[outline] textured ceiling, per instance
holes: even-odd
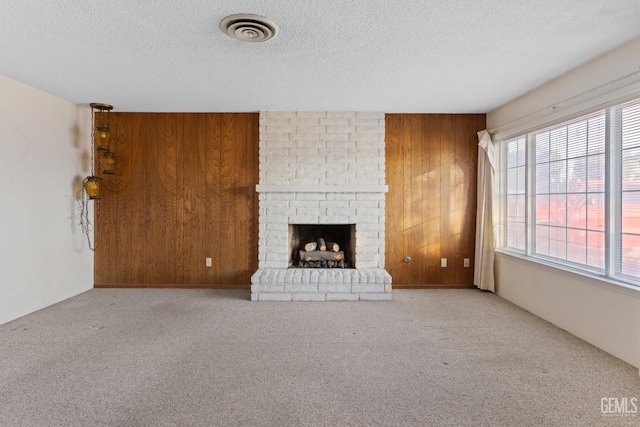
[[[410,112],[486,112],[633,38],[640,36],[640,0],[544,0],[526,1],[504,0],[320,0],[316,1],[218,0],[1,0],[0,5],[0,73],[76,103],[102,102],[114,104],[115,111],[219,111],[304,110]],[[277,37],[265,43],[241,43],[223,34],[218,25],[225,16],[237,13],[253,13],[267,16],[281,27]]]

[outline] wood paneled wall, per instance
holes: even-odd
[[[257,268],[258,226],[258,204],[255,186],[258,182],[258,114],[176,113],[112,113],[112,147],[117,159],[116,175],[104,177],[103,196],[96,213],[97,247],[95,254],[95,286],[250,287],[250,277]],[[476,132],[485,128],[485,115],[386,114],[386,175],[389,188],[386,205],[386,268],[392,276],[394,287],[472,285],[475,231],[477,144]],[[440,258],[448,258],[448,268],[440,267]],[[463,258],[470,258],[470,268],[463,267]],[[206,257],[212,258],[212,267],[205,267]],[[413,258],[411,263],[403,263],[405,256]]]
[[[171,113],[111,113],[112,149],[116,154],[116,175],[101,175],[104,179],[103,196],[96,211],[97,247],[95,254],[95,286],[179,286],[188,287],[237,286],[250,287],[250,276],[257,270],[258,204],[255,186],[258,182],[258,114]],[[212,257],[212,267],[206,267],[204,260]]]
[[[486,118],[485,114],[387,114],[386,119],[386,179],[389,186],[386,201],[386,268],[392,277],[394,287],[451,286],[472,286],[474,260],[477,166],[477,132],[486,128]],[[447,258],[447,268],[441,268],[441,258]],[[470,266],[465,268],[463,264],[464,258],[470,258]],[[407,255],[413,260],[409,264],[403,261]]]

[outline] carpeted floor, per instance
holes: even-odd
[[[475,290],[394,290],[394,302],[250,303],[248,291],[147,289],[96,289],[0,327],[0,426],[526,426],[640,425],[640,414],[623,416],[601,414],[602,398],[640,398],[640,380],[638,370],[492,294]]]

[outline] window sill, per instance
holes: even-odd
[[[496,249],[497,256],[506,256],[528,264],[534,264],[548,270],[561,273],[575,276],[581,279],[584,283],[620,293],[636,298],[640,299],[640,286],[633,285],[607,277],[599,276],[550,262],[503,249]]]

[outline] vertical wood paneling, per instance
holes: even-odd
[[[442,128],[442,121],[440,116],[429,116],[426,118],[430,123],[430,129],[425,142],[429,145],[430,183],[430,188],[428,192],[427,202],[430,206],[430,218],[428,227],[430,235],[430,244],[428,254],[428,261],[425,267],[429,273],[426,283],[441,283],[439,258],[441,251],[440,244],[442,238],[440,224],[442,212],[441,206],[441,197],[442,183],[441,176],[442,172],[441,161],[441,141],[440,136]]]
[[[114,198],[120,198],[119,212],[129,212],[137,208],[135,190],[139,184],[135,175],[140,166],[134,167],[135,163],[141,161],[140,148],[137,143],[139,131],[142,122],[143,114],[136,114],[125,120],[122,128],[115,126],[117,135],[123,137],[123,142],[115,141],[117,148],[116,155],[120,162],[116,166],[116,174],[112,182],[116,185],[121,182],[121,193],[113,194]],[[113,243],[109,230],[98,230],[105,238],[105,244],[111,246],[110,257],[106,264],[110,269],[114,259],[117,267],[116,275],[112,280],[128,283],[133,282],[133,255],[136,245],[133,240],[138,236],[134,233],[138,219],[121,215],[116,214],[118,227],[115,234],[119,238]],[[112,204],[108,203],[109,198],[105,198],[104,209],[105,215],[113,215]]]
[[[385,239],[386,243],[385,266],[392,278],[401,274],[402,259],[404,252],[404,239],[401,235],[404,225],[404,209],[402,185],[403,177],[403,150],[404,146],[403,133],[404,124],[402,115],[386,115],[385,124],[386,156],[385,160],[386,170],[386,180],[390,189],[396,189],[386,193],[385,202],[386,211],[385,226]],[[388,214],[393,210],[393,215]]]
[[[112,113],[114,138],[112,142],[118,163],[116,176],[105,177],[105,191],[96,225],[100,239],[96,253],[96,286],[177,286],[249,285],[250,276],[257,267],[257,195],[254,188],[258,180],[258,122],[256,114],[170,114]],[[476,132],[484,128],[485,115],[431,115],[387,114],[387,179],[390,189],[387,195],[386,263],[396,285],[462,285],[471,283],[473,268],[462,268],[463,257],[473,259],[475,228],[475,204],[477,145]],[[443,270],[439,265],[441,256],[449,259],[449,267]],[[212,257],[213,267],[205,268],[204,257]],[[402,262],[407,254],[414,259],[409,265]]]
[[[244,136],[243,140],[244,148],[241,150],[236,150],[237,155],[236,164],[243,165],[241,168],[236,168],[239,174],[238,182],[244,183],[238,187],[239,192],[239,196],[243,202],[240,206],[257,206],[258,198],[254,185],[249,183],[257,182],[259,177],[258,173],[259,169],[258,160],[257,156],[249,155],[252,151],[253,141],[259,140],[258,122],[252,119],[252,115],[248,114],[238,114],[237,116],[241,117],[243,122],[241,129],[244,129]],[[247,229],[244,233],[246,238],[241,238],[238,247],[249,256],[243,258],[236,264],[237,268],[235,281],[239,280],[243,277],[250,276],[255,271],[256,267],[254,260],[257,260],[258,242],[258,238],[257,217],[248,210],[244,209],[240,209],[238,218],[241,223],[246,224]]]
[[[188,203],[190,199],[190,194],[189,190],[185,185],[185,173],[188,174],[188,171],[185,172],[185,163],[188,167],[188,161],[185,162],[185,146],[189,147],[187,140],[189,135],[185,133],[185,114],[178,114],[178,136],[176,148],[177,158],[176,187],[176,199],[177,203],[176,212],[176,228],[175,232],[176,236],[176,283],[186,284],[185,265],[187,265],[186,269],[188,270],[188,260],[190,256],[190,248],[188,240]]]
[[[258,114],[216,114],[112,113],[113,145],[117,160],[116,176],[105,177],[107,189],[101,202],[101,211],[96,223],[102,240],[96,253],[95,286],[250,286],[250,275],[257,269],[257,196],[254,189],[258,179]],[[205,257],[212,257],[212,267],[205,267]]]
[[[206,128],[205,150],[206,166],[204,175],[205,179],[205,194],[207,194],[207,207],[205,211],[205,221],[204,234],[206,237],[206,244],[205,251],[209,254],[204,257],[212,257],[212,267],[206,269],[205,279],[207,283],[222,283],[221,261],[220,256],[222,249],[217,242],[221,242],[221,230],[219,225],[221,213],[221,181],[220,177],[221,169],[221,122],[222,124],[221,114],[206,115],[205,130]]]
[[[130,200],[132,207],[141,205],[145,206],[144,215],[137,214],[130,218],[130,225],[132,230],[131,241],[131,248],[130,269],[131,273],[130,280],[136,283],[144,282],[145,248],[149,243],[147,239],[148,232],[145,228],[147,216],[146,195],[147,191],[145,187],[146,181],[146,169],[147,165],[146,156],[147,146],[136,142],[154,137],[147,134],[149,130],[147,119],[147,114],[141,114],[135,122],[135,126],[132,139],[133,143],[131,149],[131,165],[130,170],[131,178]],[[105,199],[105,208],[108,204]]]
[[[100,234],[111,237],[105,237],[104,249],[108,248],[108,256],[103,266],[110,272],[107,283],[123,280],[129,282],[131,278],[132,229],[131,225],[127,218],[120,215],[112,215],[113,209],[117,212],[127,212],[131,208],[132,194],[131,149],[134,139],[133,131],[137,123],[137,116],[124,117],[120,126],[112,126],[115,138],[112,142],[116,158],[116,166],[115,177],[105,177],[109,183],[109,187],[112,191],[105,196],[104,215],[115,219],[116,227],[112,234],[120,237],[114,245],[112,241],[111,229],[99,229]],[[100,276],[97,270],[95,276],[97,282],[99,283]],[[96,252],[95,258],[102,256]]]
[[[485,115],[461,114],[424,115],[414,114],[387,114],[386,119],[386,176],[389,187],[386,209],[386,267],[393,278],[394,286],[464,286],[472,284],[475,234],[475,223],[477,156],[477,139],[476,132],[485,128]],[[440,268],[440,258],[448,258],[448,268]],[[468,268],[463,267],[463,258],[470,258],[472,266]],[[407,264],[403,262],[404,256],[411,256],[412,262]]]
[[[446,114],[441,116],[440,148],[441,160],[440,166],[441,170],[441,186],[440,201],[441,205],[440,220],[440,249],[441,257],[446,257],[449,263],[447,268],[440,268],[440,273],[439,282],[445,284],[453,284],[455,267],[453,258],[456,254],[457,245],[455,241],[455,228],[461,224],[455,224],[455,194],[451,193],[455,191],[456,177],[459,173],[460,167],[460,159],[456,158],[454,153],[455,145],[455,136],[453,128],[453,121],[451,115]]]
[[[142,249],[144,253],[144,262],[138,266],[139,276],[144,283],[153,283],[160,279],[162,266],[165,259],[164,252],[164,245],[152,245],[151,242],[159,242],[164,240],[159,227],[149,225],[159,223],[164,223],[164,210],[163,197],[164,193],[160,190],[164,182],[159,171],[164,170],[164,144],[160,137],[163,132],[162,120],[165,115],[146,114],[144,118],[144,134],[140,137],[148,139],[149,144],[141,147],[144,151],[142,172],[144,185],[140,189],[147,208],[146,217],[141,224],[140,232],[145,244]]]
[[[233,244],[234,250],[221,250],[219,254],[221,279],[224,282],[230,282],[234,281],[235,271],[233,267],[233,260],[236,252],[235,245],[243,243],[236,241],[234,224],[236,212],[235,199],[234,194],[230,191],[233,189],[236,178],[235,157],[235,145],[237,132],[236,125],[239,120],[239,115],[225,114],[222,116],[221,163],[220,175],[221,191],[220,238],[223,241],[235,242]]]
[[[158,202],[162,204],[164,212],[164,223],[160,225],[162,252],[161,262],[163,267],[158,277],[155,277],[153,282],[150,281],[146,283],[176,283],[177,271],[177,263],[176,259],[177,241],[176,233],[171,231],[177,229],[177,193],[177,161],[178,116],[174,114],[163,114],[162,131],[160,139],[163,150],[164,170],[158,171],[158,178],[160,182],[158,189]]]

